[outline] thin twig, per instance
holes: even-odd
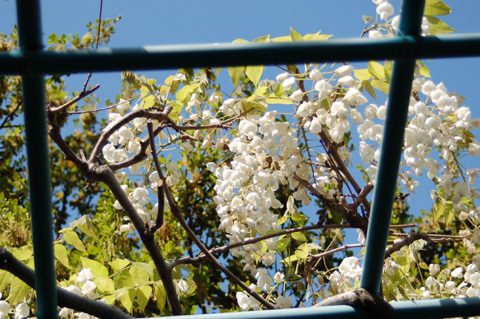
[[[48,110],[49,113],[56,113],[62,111],[66,109],[70,106],[74,104],[92,93],[97,90],[100,86],[99,83],[92,88],[86,91],[84,90],[76,97],[68,102],[60,106],[56,107],[50,107]]]
[[[106,110],[111,109],[123,104],[131,102],[134,99],[128,99],[130,100],[125,100],[123,101],[107,107],[92,110],[76,111],[69,111],[66,113],[71,114],[79,114],[92,113]]]

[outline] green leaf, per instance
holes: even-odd
[[[263,65],[258,65],[260,66],[247,66],[246,69],[245,73],[255,86],[257,86],[258,82],[260,79],[265,69]]]
[[[244,102],[243,104],[243,107],[244,111],[245,111],[249,109],[253,108],[261,112],[265,112],[266,111],[266,107],[262,104],[256,101],[252,101],[248,102]]]
[[[254,96],[260,97],[264,97],[268,96],[270,91],[268,86],[261,86],[256,89],[254,93]]]
[[[362,86],[376,101],[377,99],[376,94],[370,82],[371,81],[366,80],[364,81],[362,81]]]
[[[273,42],[291,42],[292,40],[291,36],[281,36],[283,37],[277,37],[270,40]]]
[[[291,234],[292,238],[298,241],[305,242],[307,242],[307,239],[305,235],[301,232],[295,232]]]
[[[384,66],[379,63],[375,61],[370,61],[368,64],[368,69],[370,73],[378,79],[382,79],[385,78]]]
[[[155,290],[154,294],[156,298],[157,307],[159,308],[160,312],[163,312],[164,309],[166,304],[166,293],[165,289],[161,283],[155,285]]]
[[[129,271],[132,278],[133,278],[134,284],[140,285],[144,285],[145,283],[149,281],[149,273],[145,270],[142,268],[135,266],[134,266],[129,269]]]
[[[151,278],[153,278],[154,274],[154,267],[151,265],[147,263],[139,262],[134,262],[133,264],[137,267],[144,270],[149,274],[147,275]],[[183,266],[182,264],[181,266]]]
[[[426,16],[426,17],[429,22],[429,34],[432,35],[436,35],[445,34],[457,31],[453,29],[445,23],[439,19],[433,16],[427,15]]]
[[[134,299],[135,299],[136,291],[136,290],[134,287],[123,292],[120,298],[120,300],[125,309],[130,313],[132,311]]]
[[[320,31],[316,32],[318,33],[312,34],[307,34],[303,36],[303,39],[306,41],[318,41],[327,40],[333,36],[334,35],[330,35],[320,34]]]
[[[139,306],[142,312],[144,311],[146,306],[147,306],[149,300],[152,293],[153,288],[152,290],[151,286],[147,285],[148,286],[145,286],[137,288],[136,294]]]
[[[178,120],[178,117],[180,113],[183,109],[183,104],[179,103],[177,102],[179,101],[171,101],[170,105],[172,106],[172,110],[168,116],[171,119],[175,121]],[[159,159],[161,162],[161,157]]]
[[[0,291],[4,291],[10,284],[15,277],[9,272],[4,270],[0,270]]]
[[[232,41],[232,43],[248,43],[250,42],[244,39],[234,39],[236,40]]]
[[[276,250],[277,250],[281,253],[285,251],[285,250],[288,246],[290,242],[291,238],[289,237],[284,237],[286,238],[279,239],[276,244]]]
[[[144,109],[148,109],[154,106],[156,101],[155,96],[153,95],[148,95],[143,99],[143,103],[142,108]]]
[[[296,31],[291,27],[290,30],[290,35],[293,41],[303,41],[303,37]]]
[[[277,222],[278,225],[281,225],[287,221],[289,219],[284,215],[280,217]]]
[[[97,261],[84,257],[80,257],[83,269],[84,268],[90,268],[93,274],[99,276],[108,277],[108,270],[104,265]]]
[[[281,97],[276,97],[276,96],[272,94],[267,98],[265,100],[266,103],[271,104],[276,104],[289,105],[294,104],[294,102],[288,98],[289,97],[285,95]]]
[[[16,258],[21,261],[24,261],[33,256],[33,246],[31,245],[27,245],[17,248],[12,248],[9,250],[15,258]]]
[[[263,43],[268,42],[266,43],[270,42],[270,35],[266,35],[266,36],[259,37],[253,40],[252,42]]]
[[[69,230],[68,230],[64,232],[63,239],[70,245],[74,247],[74,248],[83,252],[87,252],[86,251],[85,247],[83,243],[79,238],[78,235],[75,231]]]
[[[236,67],[228,67],[227,69],[234,87],[237,87],[243,74],[245,70],[245,67],[243,66],[238,66]]]
[[[372,78],[372,74],[370,73],[368,69],[356,69],[355,68],[354,73],[355,78],[361,81],[365,81],[370,79]]]
[[[300,213],[298,211],[294,212],[291,216],[291,219],[296,222],[302,222],[306,220],[308,220],[308,219],[304,214]]]
[[[109,262],[109,264],[113,271],[116,272],[126,267],[131,263],[129,262],[131,261],[127,260],[117,258]]]
[[[116,288],[117,289],[133,287],[133,282],[132,277],[129,271],[125,270],[126,271],[123,271],[114,276],[114,284]]]
[[[389,90],[389,84],[383,81],[378,80],[374,79],[371,81],[371,85],[375,88],[383,93],[388,94]]]
[[[103,294],[107,294],[112,293],[115,291],[115,287],[114,282],[113,280],[107,277],[98,276],[94,276],[93,280],[96,284],[97,285],[97,289]]]
[[[392,74],[393,62],[386,62],[384,68],[385,76],[388,83],[390,83],[391,75]]]
[[[422,75],[422,76],[430,78],[431,77],[430,73],[428,69],[424,63],[421,61],[419,60],[417,61],[420,66],[420,75]]]
[[[13,305],[15,305],[21,302],[26,295],[31,291],[32,291],[32,288],[26,284],[21,280],[17,277],[16,277],[12,280],[10,292],[8,299],[9,303]]]
[[[291,263],[298,260],[298,257],[294,255],[293,255],[291,256],[290,256],[286,258],[285,258],[280,262],[289,264]]]
[[[82,231],[85,234],[95,239],[97,238],[96,231],[94,226],[89,215],[83,215],[83,216],[76,220],[70,223],[70,226],[74,228],[76,227]]]
[[[63,245],[59,243],[55,243],[54,246],[55,257],[59,262],[65,266],[65,267],[70,268],[69,261],[66,249]]]
[[[295,252],[295,256],[299,258],[297,259],[304,259],[308,258],[309,254],[305,251],[301,249],[297,249]]]
[[[439,0],[426,0],[425,5],[424,15],[431,15],[440,16],[447,15],[451,13],[451,8],[443,2]]]
[[[285,89],[281,84],[277,83],[274,88],[274,95],[278,97],[285,95]]]
[[[176,93],[176,99],[181,102],[188,102],[189,99],[191,94],[192,93],[196,90],[197,90],[200,85],[198,84],[190,84],[192,85],[187,85],[185,86]]]

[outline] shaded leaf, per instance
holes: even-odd
[[[25,283],[23,281],[16,277],[14,277],[11,284],[10,294],[9,295],[8,300],[10,304],[15,305],[21,302],[26,295],[33,289]]]
[[[131,312],[133,307],[133,303],[135,298],[136,293],[136,289],[134,287],[123,292],[120,298],[120,300],[125,309],[129,312]]]
[[[59,243],[55,243],[57,244],[54,244],[54,248],[55,258],[62,264],[66,267],[68,268],[70,267],[67,252],[65,246]]]
[[[243,74],[245,70],[245,67],[243,66],[239,66],[235,67],[228,67],[227,69],[234,87],[238,86],[238,85]]]
[[[144,311],[147,305],[153,290],[150,285],[148,285],[141,287],[137,288],[136,294],[139,306],[140,307],[141,311]]]

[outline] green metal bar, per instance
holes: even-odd
[[[415,319],[436,318],[465,317],[474,316],[479,314],[480,302],[480,298],[457,298],[455,299],[437,299],[413,301],[392,302],[391,304],[395,312],[396,319]],[[328,307],[315,307],[292,309],[288,309],[265,311],[260,311],[229,313],[208,314],[198,315],[188,315],[172,317],[167,318],[184,319],[271,319],[285,318],[308,319],[353,318],[358,319],[371,318],[366,312],[347,306],[330,306]]]
[[[97,50],[43,51],[28,55],[23,55],[18,52],[0,52],[0,74],[17,74],[21,72],[28,72],[32,74],[59,74],[98,71],[146,70],[155,69],[173,69],[181,67],[207,67],[263,64],[267,65],[306,62],[351,61],[386,60],[413,58],[436,58],[480,56],[480,33],[474,34],[461,34],[422,38],[410,36],[381,39],[350,39],[304,42],[276,43],[220,44],[179,45],[167,46],[149,46],[138,48],[114,49],[103,48]]]
[[[53,246],[53,220],[52,216],[50,163],[48,154],[47,133],[47,125],[44,76],[40,75],[22,74],[23,105],[25,122],[28,166],[28,173],[34,255],[35,273],[35,284],[37,299],[37,316],[41,319],[57,318],[58,314],[57,305],[57,293]],[[17,9],[20,46],[22,54],[31,55],[42,49],[40,11],[40,4],[38,0],[17,0]]]
[[[403,144],[405,127],[408,115],[408,108],[416,60],[411,58],[394,62],[393,66],[385,125],[381,146],[376,181],[374,191],[372,208],[366,242],[365,258],[360,286],[374,293],[380,293],[381,280],[392,209],[393,205]],[[420,33],[420,28],[424,10],[425,0],[403,0],[400,24],[400,34],[417,37]]]

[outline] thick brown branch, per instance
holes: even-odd
[[[57,286],[58,292],[58,305],[61,307],[65,307],[90,314],[97,317],[106,319],[113,318],[131,318],[131,316],[123,312],[119,309],[110,305],[83,297],[70,292],[63,288]],[[9,272],[23,281],[29,286],[35,289],[35,272],[30,268],[18,260],[9,252],[5,249],[0,247],[0,269],[2,269]]]
[[[356,210],[348,204],[340,202],[338,202],[334,199],[328,199],[323,195],[314,187],[307,181],[295,174],[294,178],[313,195],[317,197],[325,206],[325,208],[345,220],[353,227],[361,229],[364,234],[367,234],[368,223],[367,219],[364,218],[358,214]]]
[[[112,170],[106,165],[100,166],[92,162],[89,162],[77,156],[66,144],[60,134],[58,127],[51,125],[49,135],[65,154],[67,159],[74,162],[89,182],[102,182],[106,184],[112,192],[137,230],[143,243],[148,251],[158,271],[164,285],[171,310],[173,315],[179,315],[183,313],[181,308],[170,268],[165,261],[158,246],[155,241],[153,235],[146,229],[145,224],[121,187]]]
[[[430,241],[428,235],[415,232],[413,229],[410,233],[406,234],[406,237],[404,238],[400,241],[396,243],[385,251],[385,258],[387,258],[392,254],[397,251],[398,251],[403,247],[412,243],[417,240],[422,239],[428,241]]]

